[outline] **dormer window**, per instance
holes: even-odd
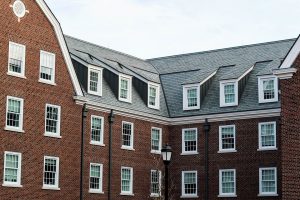
[[[132,78],[129,76],[123,75],[119,75],[119,100],[122,101],[131,103],[131,99],[132,93],[131,89],[132,83]]]
[[[102,96],[102,71],[104,71],[100,68],[93,67],[89,66],[88,71],[88,93],[100,96]]]
[[[187,110],[200,109],[200,85],[198,84],[194,84],[190,85],[187,85],[183,86],[183,110]]]
[[[220,84],[220,107],[233,106],[239,105],[238,104],[238,82],[234,80],[235,81],[221,81]]]
[[[258,80],[259,99],[259,103],[277,102],[278,100],[278,80],[276,77],[272,76],[266,76],[262,77],[259,77]]]
[[[157,84],[152,83],[148,83],[148,107],[150,108],[159,109],[159,85]]]
[[[8,70],[8,74],[11,75],[24,78],[25,76],[25,53],[26,47],[23,45],[11,42],[9,42],[9,51]]]

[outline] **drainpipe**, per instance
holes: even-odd
[[[209,160],[209,137],[210,125],[207,118],[206,117],[204,126],[205,138],[205,189],[204,200],[209,200],[209,164],[208,166]]]
[[[113,109],[112,109],[108,118],[109,122],[109,165],[108,182],[108,200],[111,200],[111,186],[112,170],[112,126],[114,122],[114,118]]]
[[[84,141],[85,125],[85,120],[87,116],[88,112],[87,107],[86,109],[86,104],[84,104],[82,110],[82,120],[81,137],[81,159],[80,166],[81,164],[80,175],[80,200],[83,200],[83,179],[84,163]]]

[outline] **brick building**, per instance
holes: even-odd
[[[0,177],[3,177],[0,189],[0,199],[79,199],[82,193],[84,199],[108,199],[108,193],[113,200],[122,199],[159,199],[163,191],[163,168],[160,151],[163,144],[168,143],[172,146],[173,152],[170,168],[170,195],[172,199],[230,199],[253,200],[258,199],[291,200],[300,198],[299,173],[299,104],[300,75],[298,70],[300,63],[299,53],[300,39],[292,39],[245,46],[144,60],[72,37],[63,35],[60,25],[43,0],[1,0],[0,5],[0,59],[2,87],[1,96],[0,118],[3,127],[0,131],[0,154]],[[87,110],[87,117],[82,119],[82,108],[85,103]],[[83,144],[81,133],[85,129]],[[109,118],[113,111],[114,121]],[[81,146],[84,154],[81,158]],[[205,133],[205,126],[210,128]],[[81,192],[81,177],[83,182]]]

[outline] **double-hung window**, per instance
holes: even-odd
[[[22,156],[21,153],[11,152],[9,152],[5,151],[4,156],[4,173],[3,186],[20,187],[21,187],[21,160]]]
[[[60,122],[61,116],[60,118],[61,112],[61,107],[59,106],[48,104],[46,104],[45,117],[45,136],[56,137],[60,137]]]
[[[161,172],[158,170],[151,170],[151,190],[150,188],[151,193],[151,197],[156,197],[160,196],[161,192]]]
[[[223,170],[219,170],[219,197],[235,197],[236,195],[236,170],[234,169],[225,169]]]
[[[104,123],[104,118],[99,116],[96,116],[92,115],[91,118],[91,142],[89,143],[96,145],[103,145],[103,141]]]
[[[59,158],[57,157],[44,156],[44,168],[43,185],[43,189],[59,189]]]
[[[183,171],[182,174],[182,197],[197,197],[197,178],[197,171]]]
[[[124,149],[128,149],[133,150],[133,139],[134,135],[132,134],[134,134],[133,129],[133,123],[128,122],[124,122],[123,120],[122,125],[122,148]]]
[[[162,129],[160,128],[153,128],[155,127],[151,128],[151,153],[159,153],[161,152],[162,140]]]
[[[221,81],[220,84],[220,106],[223,107],[230,106],[234,106],[238,105],[238,82],[236,81]]]
[[[55,54],[44,51],[40,51],[40,74],[39,81],[44,83],[53,84],[55,83]]]
[[[127,167],[122,167],[121,170],[121,195],[132,195],[133,193],[133,168]]]
[[[259,103],[277,102],[278,100],[278,81],[277,77],[273,76],[266,76],[262,77],[259,77],[258,80],[259,99]]]
[[[225,126],[220,126],[219,129],[219,152],[235,152],[236,150],[236,146],[235,142],[236,140],[236,136],[235,125],[227,125]]]
[[[200,109],[200,85],[198,84],[194,84],[190,85],[187,85],[183,86],[183,110],[187,110]]]
[[[189,154],[196,154],[198,153],[197,148],[198,139],[197,128],[191,128],[187,129],[183,129],[182,132],[182,155]]]
[[[102,187],[103,169],[103,165],[101,164],[91,163],[90,166],[90,187],[89,192],[92,193],[103,193]]]
[[[8,96],[7,98],[6,119],[6,125],[5,129],[8,130],[19,132],[23,132],[23,104],[24,100],[20,98]]]
[[[132,84],[132,77],[124,75],[119,75],[119,100],[122,101],[131,103],[132,89],[131,90]]]
[[[102,75],[103,69],[99,68],[88,67],[88,93],[100,96],[102,96]]]
[[[23,45],[12,42],[9,42],[9,50],[8,69],[8,74],[11,75],[25,78],[25,55],[26,47]]]
[[[276,167],[273,167],[269,168],[260,168],[259,171],[259,195],[262,196],[277,196],[277,169]]]
[[[276,145],[276,122],[265,122],[263,123],[259,123],[259,150],[276,150],[277,146]]]
[[[152,83],[148,83],[148,107],[156,109],[159,109],[159,100],[160,102],[159,95],[159,85],[157,84]]]

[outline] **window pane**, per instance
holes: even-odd
[[[122,178],[121,183],[122,185],[121,186],[122,192],[131,192],[131,184],[130,186],[131,180],[131,170],[129,169],[122,169],[121,180]]]
[[[187,89],[187,93],[188,107],[193,107],[198,105],[197,100],[197,88],[193,88],[191,89]]]
[[[261,143],[262,147],[272,147],[276,146],[275,141],[275,127],[273,123],[269,123],[271,124],[262,124],[261,127]]]
[[[55,74],[53,74],[55,66],[55,56],[52,54],[44,52],[41,52],[40,57],[41,61],[39,62],[41,63],[40,70],[40,78],[46,80],[53,80],[54,76],[53,75]]]
[[[221,173],[222,177],[222,193],[224,194],[228,194],[228,193],[232,194],[235,193],[235,182],[234,171],[224,171]]]
[[[47,104],[46,123],[46,132],[51,133],[58,133],[59,113],[59,108],[57,107],[52,106],[48,105]]]
[[[221,135],[222,149],[235,149],[235,138],[234,127],[222,127],[221,130]]]
[[[102,130],[101,124],[102,126],[102,119],[100,118],[93,117],[92,119],[91,134],[91,140],[94,141],[98,142],[102,142],[101,139],[102,139],[101,134],[102,136],[102,132],[101,128]]]
[[[20,123],[21,107],[21,101],[12,99],[8,99],[8,104],[7,121],[7,125],[10,126],[16,127],[20,127]]]
[[[160,150],[160,130],[156,129],[152,129],[151,132],[151,149],[154,150],[158,150],[156,151]]]
[[[101,166],[97,165],[91,165],[90,172],[90,188],[93,189],[100,189],[100,183],[101,179],[100,181],[101,175]]]
[[[186,152],[193,151],[197,151],[197,135],[196,130],[185,130],[184,133],[184,148]]]
[[[197,190],[196,177],[196,173],[184,173],[184,194],[197,194]]]
[[[5,173],[5,178],[4,178],[6,182],[10,182],[14,183],[18,182],[18,178],[19,156],[17,155],[10,154],[6,154]]]
[[[275,97],[274,81],[274,79],[270,79],[272,80],[264,80],[263,83],[263,87],[264,99],[274,99]]]
[[[98,91],[98,85],[99,79],[98,81],[99,73],[94,71],[90,71],[90,90],[96,92]]]
[[[159,173],[160,175],[159,171],[151,171],[151,193],[154,194],[158,194],[160,193],[159,176],[160,178]]]
[[[120,93],[120,97],[126,99],[128,98],[128,80],[122,79],[121,80]]]
[[[57,166],[56,159],[52,159],[49,158],[45,159],[44,172],[44,184],[47,185],[56,185],[57,168],[56,170]]]
[[[225,103],[234,103],[235,101],[235,95],[234,84],[226,84],[228,85],[224,85],[224,91]]]
[[[156,88],[152,87],[150,87],[149,96],[149,105],[155,106],[156,100]]]
[[[21,73],[22,71],[23,64],[25,57],[24,59],[24,54],[25,48],[22,46],[15,44],[10,43],[9,60],[9,71],[17,73]]]
[[[132,129],[131,124],[127,123],[123,123],[122,136],[122,144],[125,146],[131,146],[132,142],[131,139],[132,141]]]
[[[262,178],[261,176],[262,182],[262,192],[276,192],[275,170],[273,169],[269,169],[267,170],[262,170]]]

